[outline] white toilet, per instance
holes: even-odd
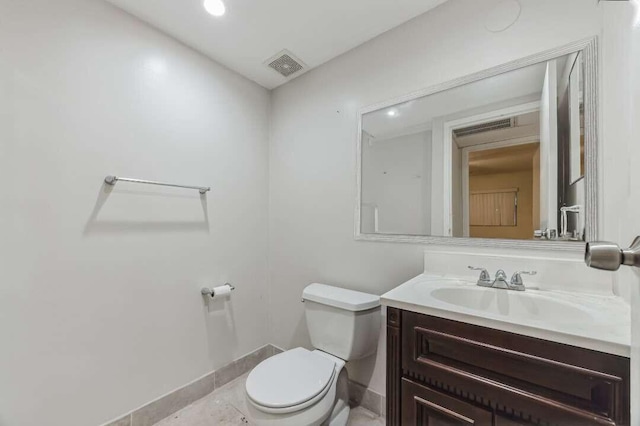
[[[346,361],[361,359],[374,353],[377,346],[381,318],[379,296],[321,284],[311,284],[304,289],[303,296],[307,325],[312,344],[316,349],[312,351],[302,348],[295,348],[274,356],[262,362],[251,371],[246,382],[246,394],[249,416],[255,425],[301,426],[322,425],[345,426],[349,415],[347,373],[344,368]]]

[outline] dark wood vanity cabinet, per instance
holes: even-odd
[[[392,308],[387,309],[387,424],[392,426],[433,425],[489,425],[504,426],[527,425],[629,425],[630,406],[629,397],[630,362],[627,358],[497,330]]]

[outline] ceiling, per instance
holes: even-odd
[[[496,149],[472,152],[469,153],[469,175],[482,175],[489,174],[506,173],[522,171],[529,171],[533,169],[533,162],[535,154],[539,147],[539,143],[531,143],[522,145],[510,146]]]
[[[311,69],[437,6],[447,0],[330,0],[312,1],[290,0],[225,0],[227,13],[221,17],[215,17],[205,13],[202,0],[106,0],[199,51],[220,63],[269,89],[274,88],[303,73],[299,72],[287,79],[266,66],[264,62],[284,49],[288,49]]]
[[[449,121],[471,116],[481,113],[502,109],[508,104],[513,105],[528,103],[534,100],[539,100],[545,78],[546,62],[528,66],[439,92],[364,114],[362,121],[363,130],[379,140],[395,137],[399,134],[406,134],[412,131],[422,131],[431,129],[433,120],[437,118]],[[393,115],[388,114],[393,111]]]

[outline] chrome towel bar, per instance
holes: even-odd
[[[164,186],[183,188],[192,189],[197,189],[200,194],[206,194],[206,192],[210,191],[211,187],[190,186],[174,184],[154,181],[137,179],[114,176],[110,175],[105,177],[105,183],[111,185],[115,185],[119,181],[129,182],[134,183],[155,185]]]

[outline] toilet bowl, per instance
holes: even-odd
[[[329,418],[348,418],[349,411],[348,400],[347,376],[343,360],[317,350],[312,351],[302,348],[296,348],[269,358],[251,371],[246,383],[246,392],[250,416],[253,422],[259,425],[297,426],[306,425],[320,425]]]
[[[380,327],[379,296],[373,295],[321,284],[311,284],[304,289],[305,313],[312,343],[316,349],[312,351],[302,348],[295,348],[276,355],[262,362],[252,370],[247,379],[245,389],[249,416],[254,424],[261,426],[313,426],[318,425],[345,426],[349,417],[348,376],[345,367],[346,361],[363,358],[375,352]]]

